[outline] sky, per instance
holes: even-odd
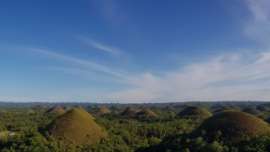
[[[120,103],[141,102],[221,101],[227,100],[240,101],[248,101],[253,100],[270,101],[270,27],[270,0],[169,0],[171,1],[157,0],[57,0],[38,1],[34,0],[1,0],[0,5],[0,101],[30,101],[63,102],[115,102]]]

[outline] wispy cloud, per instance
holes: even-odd
[[[240,54],[242,53],[217,56],[203,62],[190,64],[186,66],[181,70],[176,70],[164,73],[161,75],[157,75],[150,73],[143,73],[136,76],[129,77],[128,81],[126,82],[129,86],[129,89],[113,93],[108,97],[117,100],[134,102],[157,101],[176,101],[199,100],[208,100],[212,101],[219,100],[270,100],[270,94],[265,93],[270,91],[270,57],[269,52],[262,52],[264,53]]]
[[[79,41],[80,40],[85,44],[97,50],[101,51],[115,55],[120,55],[122,51],[118,48],[104,44],[102,43],[89,38],[84,37],[80,36],[82,37],[79,37]]]
[[[270,100],[270,51],[257,52],[249,51],[240,53],[219,55],[200,62],[193,62],[193,63],[168,72],[159,72],[159,74],[155,74],[150,72],[146,72],[134,74],[127,74],[125,72],[117,70],[113,68],[104,66],[91,61],[73,57],[69,55],[50,50],[34,48],[30,48],[31,51],[41,56],[57,61],[63,62],[67,67],[57,67],[53,70],[58,70],[61,72],[66,72],[71,74],[82,75],[86,77],[91,77],[94,71],[106,76],[116,78],[116,84],[125,85],[124,90],[115,85],[116,91],[109,91],[105,93],[97,89],[89,87],[89,88],[80,90],[73,94],[64,95],[67,92],[63,92],[59,95],[48,92],[55,98],[43,98],[43,100],[48,99],[48,100],[73,99],[78,95],[80,95],[80,100],[87,99],[87,92],[92,92],[91,99],[97,101],[102,101],[135,102],[158,102],[179,101],[202,100],[212,101],[221,100]],[[98,78],[105,81],[109,79],[102,77]],[[41,99],[36,97],[34,99]]]
[[[270,1],[268,0],[246,0],[246,3],[249,10],[251,14],[250,19],[247,23],[245,29],[246,34],[252,39],[255,40],[261,44],[265,45],[270,48],[269,44],[270,38]]]
[[[61,72],[67,72],[74,74],[91,76],[91,71],[99,72],[110,77],[115,77],[118,83],[126,86],[125,89],[119,91],[106,93],[101,97],[93,96],[97,101],[101,100],[114,101],[130,102],[173,101],[207,100],[213,101],[218,100],[270,100],[270,95],[266,93],[270,91],[270,51],[258,52],[248,51],[248,53],[225,54],[213,57],[205,61],[193,63],[183,67],[178,70],[173,70],[168,72],[164,72],[158,75],[153,73],[148,72],[136,74],[126,74],[126,72],[119,72],[108,67],[89,61],[76,58],[49,50],[39,49],[35,48],[31,50],[48,58],[64,62],[68,65],[75,65],[75,68],[60,68]],[[60,70],[57,67],[56,70]]]
[[[35,48],[31,48],[28,50],[32,50],[30,51],[41,54],[47,57],[66,62],[68,64],[77,66],[78,69],[93,71],[119,78],[125,77],[123,73],[113,70],[113,68],[102,65],[91,61],[78,58],[55,52],[50,50]]]

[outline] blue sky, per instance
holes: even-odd
[[[78,101],[101,102],[157,102],[203,100],[270,100],[270,71],[270,52],[268,42],[270,38],[270,2],[266,0],[176,0],[167,1],[159,0],[113,0],[41,1],[31,0],[21,1],[2,1],[0,7],[0,76],[0,100],[5,101]]]

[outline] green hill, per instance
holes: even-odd
[[[89,144],[89,145],[97,143],[101,139],[106,137],[107,136],[105,131],[97,124],[96,123],[91,115],[87,112],[81,108],[73,108],[64,114],[55,119],[49,126],[48,130],[51,135],[56,138],[62,140],[67,143],[72,143],[77,145],[84,144]]]

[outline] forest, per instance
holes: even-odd
[[[192,102],[188,103],[145,104],[99,104],[77,103],[60,103],[56,104],[42,103],[29,103],[19,107],[20,103],[1,103],[0,118],[0,144],[1,152],[266,152],[270,151],[270,127],[268,123],[270,116],[270,104],[258,102]]]

